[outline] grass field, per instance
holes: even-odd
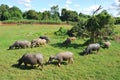
[[[10,25],[6,25],[2,26],[1,24],[0,29],[0,80],[120,80],[120,42],[112,41],[111,42],[112,44],[109,49],[103,49],[101,48],[98,54],[91,54],[86,56],[82,56],[78,53],[82,52],[85,47],[79,46],[85,41],[82,39],[77,39],[77,40],[72,42],[72,43],[68,48],[60,46],[58,45],[61,43],[69,36],[55,36],[53,33],[59,29],[61,27],[66,28],[64,29],[69,29],[73,26],[67,25]],[[47,65],[45,65],[43,70],[41,72],[41,67],[33,69],[27,68],[29,69],[25,69],[23,65],[20,68],[16,67],[17,61],[23,54],[31,52],[39,52],[43,54],[44,56],[44,61],[45,63],[48,59],[50,55],[54,55],[59,52],[61,52],[62,51],[70,51],[74,53],[74,62],[75,63],[66,65],[66,63],[62,64],[61,67],[57,67],[59,66],[53,64]],[[49,37],[51,41],[50,43],[44,46],[30,49],[32,48],[14,50],[7,50],[8,48],[14,41],[19,40],[26,40],[30,41],[35,38],[37,38],[41,35],[44,35],[49,36]],[[119,36],[120,36],[120,26],[118,26],[114,29],[117,31]]]

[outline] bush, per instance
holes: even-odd
[[[54,34],[58,36],[62,36],[66,35],[68,30],[64,29],[61,27],[60,26],[59,30],[54,33]]]
[[[85,29],[85,23],[87,22],[82,20],[80,21],[75,25],[68,31],[68,35],[70,36],[83,37],[81,38],[86,37],[88,36],[88,35]]]

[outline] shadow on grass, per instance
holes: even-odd
[[[55,44],[51,44],[51,46],[61,48],[67,48],[74,47],[72,48],[83,50],[77,54],[81,55],[79,56],[86,56],[84,54],[85,46],[87,45],[83,44],[78,44],[72,43],[68,45],[65,45],[61,43],[57,43]]]
[[[32,66],[26,66],[24,65],[18,66],[18,64],[13,64],[12,67],[14,68],[18,68],[24,70],[29,70],[34,69],[38,69],[35,65],[34,67]],[[42,69],[41,68],[41,70],[42,70]]]
[[[81,56],[85,56],[93,54],[99,54],[94,51],[90,52],[92,53],[85,54],[84,52],[80,52],[79,55]]]
[[[49,63],[45,63],[45,65],[54,65],[58,66],[58,62],[57,61],[53,61]],[[67,62],[63,61],[62,63],[61,61],[61,65],[67,65]]]
[[[85,56],[84,52],[83,51],[78,54],[81,56]]]
[[[10,50],[20,50],[29,49],[27,48],[19,48],[21,49],[17,48],[15,49],[5,49],[9,51]]]
[[[51,46],[56,47],[63,48],[61,47],[67,48],[71,47],[76,48],[83,47],[83,45],[81,44],[77,44],[73,43],[66,45],[62,43],[54,43],[56,44],[51,44]]]

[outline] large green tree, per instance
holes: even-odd
[[[44,11],[42,14],[42,20],[50,20],[51,18],[51,16],[50,11]]]
[[[11,14],[11,19],[16,20],[17,19],[18,20],[23,19],[22,14],[22,12],[18,7],[14,6],[9,9],[10,16]]]
[[[27,19],[31,19],[38,20],[39,18],[38,12],[37,12],[34,10],[29,10],[25,12],[24,11],[23,17]]]
[[[105,36],[110,36],[111,35],[113,31],[114,19],[110,14],[108,14],[106,10],[103,10],[100,14],[92,16],[93,17],[89,18],[87,22],[85,27],[89,33],[90,35],[90,40],[93,42],[98,42],[98,40],[103,38]]]
[[[74,22],[79,21],[78,13],[75,11],[67,10],[64,8],[63,7],[61,14],[61,20],[64,21],[73,21]]]
[[[42,12],[38,12],[38,14],[37,12],[39,20],[42,20],[42,16],[43,16]]]
[[[10,15],[8,11],[9,10],[9,6],[7,5],[1,4],[0,9],[0,20],[4,21],[2,20],[8,20],[10,17]]]
[[[87,43],[93,43],[98,42],[104,40],[105,37],[107,37],[111,36],[114,31],[114,18],[109,14],[108,13],[106,10],[103,10],[102,12],[96,15],[94,15],[90,17],[89,18],[89,19],[79,21],[79,22],[68,31],[69,36],[85,37],[89,37],[90,39],[85,43],[89,44]],[[82,14],[81,16],[83,16]]]
[[[51,8],[51,12],[50,10],[51,14],[52,19],[56,21],[60,21],[59,12],[59,8],[57,4],[56,6],[52,6]]]

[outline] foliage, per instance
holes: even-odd
[[[81,38],[85,37],[90,37],[90,40],[87,40],[91,42],[90,43],[98,42],[104,39],[104,37],[108,36],[107,37],[112,35],[114,32],[114,27],[113,29],[114,23],[114,18],[109,14],[108,14],[106,10],[103,10],[102,12],[94,16],[93,16],[90,17],[90,15],[88,19],[88,17],[85,19],[80,18],[82,19],[77,23],[78,24],[72,27],[74,28],[70,28],[72,29],[68,31],[68,35],[71,36],[83,37]],[[82,16],[80,17],[85,17],[82,13],[78,15]]]
[[[9,20],[11,16],[9,12],[8,11],[4,12],[1,16],[2,20]]]
[[[23,14],[23,17],[27,19],[33,19],[38,20],[39,19],[38,16],[37,12],[34,10],[29,10]]]
[[[18,7],[14,6],[10,8],[6,5],[2,4],[0,7],[0,20],[3,20],[1,21],[6,20],[18,20],[19,18],[19,20],[23,18],[22,16],[22,12],[21,11]]]
[[[61,14],[60,16],[59,6],[57,5],[51,7],[50,10],[49,10],[42,12],[38,11],[40,12],[38,12],[34,10],[30,10],[23,12],[18,8],[19,7],[14,6],[10,8],[8,5],[2,4],[0,6],[0,19],[1,21],[8,20],[13,20],[17,21],[15,20],[21,21],[21,19],[25,20],[24,19],[28,20],[26,19],[31,20],[36,20],[40,21],[44,22],[42,21],[49,22],[47,21],[54,22],[62,22],[60,21],[69,22],[75,22],[75,23],[80,21],[83,20],[84,20],[84,21],[89,19],[91,16],[83,14],[84,13],[77,13],[76,11],[68,10],[64,8],[61,10]],[[100,18],[100,15],[97,16],[97,14],[95,17],[99,17],[100,20],[102,18],[105,17],[104,15],[106,14],[107,15],[108,13],[104,11],[103,11],[105,14],[100,14],[102,15]],[[108,24],[103,22],[106,22],[103,20],[100,22],[99,20],[100,25],[101,23],[103,24],[102,27],[104,24]],[[111,17],[109,16],[107,16],[106,17],[106,19]],[[118,19],[116,22],[118,23]],[[108,21],[109,23],[109,20]]]
[[[85,28],[86,21],[82,20],[80,21],[75,25],[67,32],[69,36],[71,36],[82,37],[83,38],[88,36],[87,33],[86,29]]]
[[[60,27],[58,31],[54,32],[55,35],[60,36],[65,36],[66,35],[68,30],[67,30],[62,27]]]
[[[64,21],[73,21],[74,22],[79,21],[78,18],[79,20],[78,13],[75,11],[67,10],[63,8],[62,11],[61,16],[61,20]]]
[[[51,18],[50,11],[44,11],[43,13],[42,20],[50,20]]]
[[[57,4],[56,6],[52,6],[51,9],[51,16],[53,20],[60,21],[59,14],[59,8]]]
[[[120,24],[120,17],[115,17],[115,24]]]
[[[42,20],[42,16],[43,16],[42,12],[38,12],[37,15],[38,13],[38,19],[41,20]]]
[[[108,14],[106,10],[103,10],[100,14],[93,16],[89,19],[88,20],[85,27],[86,27],[87,30],[90,34],[90,38],[91,40],[90,41],[94,42],[98,42],[100,40],[104,38],[102,37],[109,36],[111,35],[113,31],[114,19],[111,15]]]
[[[64,8],[62,9],[61,14],[60,16],[59,6],[57,5],[51,7],[50,10],[47,10],[43,12],[38,11],[40,12],[38,12],[34,10],[30,10],[23,12],[17,7],[15,6],[11,7],[11,8],[7,5],[1,4],[0,7],[0,19],[1,21],[10,20],[21,21],[21,19],[25,20],[24,19],[28,20],[26,19],[31,20],[36,20],[40,21],[44,22],[42,21],[49,22],[47,21],[54,22],[62,22],[60,21],[69,22],[77,22],[81,20],[82,19],[86,20],[87,19],[91,16],[80,13],[75,12],[77,11],[68,10]]]
[[[6,20],[1,22],[4,24],[67,24],[64,22],[51,20],[38,20],[30,19],[32,20],[28,19],[17,20],[13,19],[15,20]]]
[[[22,14],[22,12],[18,7],[14,6],[10,8],[9,7],[9,12],[11,16],[10,19],[12,20],[16,19],[14,20],[18,19],[17,20],[23,19]]]
[[[8,9],[9,9],[8,5],[1,4],[0,9],[0,20],[8,20],[10,13],[9,15]]]
[[[90,15],[86,15],[82,13],[79,13],[79,17],[84,18],[90,18]]]

